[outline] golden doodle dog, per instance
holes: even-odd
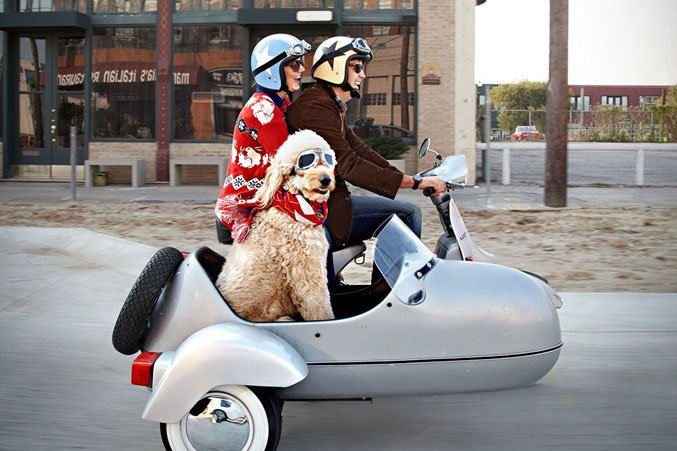
[[[298,313],[305,320],[325,320],[334,318],[327,286],[327,264],[328,243],[322,226],[327,216],[327,200],[335,185],[335,154],[326,141],[313,131],[301,130],[290,136],[278,150],[267,171],[264,183],[251,203],[253,207],[250,213],[243,212],[241,208],[230,208],[234,215],[243,215],[236,220],[232,231],[234,243],[216,283],[224,297],[239,316],[250,321],[263,322],[295,319]]]

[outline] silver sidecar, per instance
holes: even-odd
[[[460,393],[524,387],[533,384],[547,374],[557,361],[562,345],[557,309],[561,304],[558,295],[542,280],[514,269],[489,263],[444,260],[437,257],[395,216],[383,229],[377,239],[374,258],[388,285],[375,290],[371,287],[353,293],[363,304],[348,315],[330,321],[302,322],[250,323],[235,315],[213,284],[223,259],[205,247],[191,253],[181,265],[157,303],[151,315],[144,350],[163,353],[153,369],[152,393],[143,415],[145,419],[171,423],[179,421],[204,394],[220,385],[242,385],[272,388],[281,399],[338,399],[427,394]],[[337,311],[341,302],[350,302],[351,292],[332,299]]]

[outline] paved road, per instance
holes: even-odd
[[[568,184],[575,186],[582,186],[600,184],[634,186],[636,179],[636,151],[591,151],[575,150],[568,152]],[[511,184],[518,185],[540,185],[544,184],[545,150],[511,150]],[[645,151],[645,169],[644,182],[645,186],[677,186],[677,152],[671,151]],[[492,177],[492,182],[500,183],[502,179],[502,153],[499,144],[493,145],[490,154],[490,165]],[[478,175],[482,175],[482,162],[481,151],[477,151],[476,158]]]
[[[643,294],[623,293],[597,294],[563,293],[565,304],[560,313],[565,346],[556,368],[534,387],[509,391],[466,395],[384,399],[373,402],[286,403],[280,451],[317,450],[545,450],[674,450],[677,433],[677,294]],[[148,392],[128,384],[131,358],[116,354],[110,343],[110,332],[124,296],[154,249],[124,240],[79,229],[0,228],[0,379],[0,450],[119,450],[158,450],[162,448],[157,425],[139,420]]]

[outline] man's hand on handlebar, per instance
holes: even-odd
[[[430,188],[435,191],[432,195],[439,196],[443,195],[446,191],[446,184],[443,180],[436,176],[429,176],[427,177],[423,177],[418,187],[419,190],[425,190],[426,188]]]

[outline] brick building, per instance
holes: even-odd
[[[392,124],[414,132],[419,137],[431,137],[434,147],[443,153],[464,153],[474,169],[474,105],[472,101],[474,60],[474,8],[483,1],[469,0],[182,0],[0,0],[0,49],[2,53],[0,126],[2,179],[58,179],[68,176],[69,127],[77,126],[79,175],[86,158],[144,158],[147,181],[168,181],[170,158],[186,156],[228,156],[234,120],[250,93],[251,77],[248,65],[250,50],[261,37],[277,32],[292,33],[315,46],[332,35],[365,36],[376,55],[370,64],[362,101],[349,102],[349,123],[369,116],[379,123]],[[129,179],[129,170],[111,168],[113,182]],[[420,163],[411,151],[407,158],[407,172],[414,173]],[[216,169],[205,167],[192,174],[194,181],[210,179],[205,173]],[[303,78],[304,85],[312,83],[308,69]]]
[[[590,106],[603,105],[613,105],[625,107],[649,107],[656,104],[660,99],[664,100],[670,87],[666,86],[615,85],[570,85],[569,87],[571,94],[571,103],[572,109],[576,110],[580,108],[581,89],[583,91],[584,107],[584,111],[589,111]]]

